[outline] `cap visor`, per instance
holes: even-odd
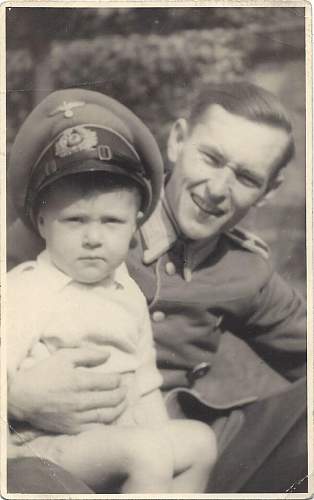
[[[81,173],[94,172],[101,172],[108,173],[125,177],[131,179],[142,187],[146,187],[146,183],[141,177],[141,176],[115,164],[109,163],[95,159],[88,159],[82,160],[75,161],[62,170],[61,169],[56,172],[47,178],[40,186],[39,191],[55,182],[60,179],[68,176]]]

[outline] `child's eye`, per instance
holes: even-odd
[[[70,216],[72,217],[67,217],[63,220],[66,222],[71,223],[82,223],[84,222],[84,218],[82,217],[76,216]]]
[[[104,218],[102,221],[103,224],[123,224],[125,221],[122,219],[121,219],[114,217],[106,217],[108,218]]]

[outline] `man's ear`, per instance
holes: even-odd
[[[45,224],[44,215],[43,217],[42,213],[39,213],[37,217],[37,225],[38,231],[40,235],[44,240],[46,239]]]
[[[179,154],[181,150],[188,133],[188,124],[185,118],[179,118],[173,125],[170,131],[167,148],[167,152],[169,161],[173,163],[176,163]]]
[[[263,197],[258,200],[255,204],[256,207],[260,207],[266,205],[269,200],[275,196],[276,192],[282,183],[284,179],[284,177],[283,173],[280,173],[270,181],[270,184],[266,192],[263,196]]]

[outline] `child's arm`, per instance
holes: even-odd
[[[146,425],[152,426],[162,424],[168,421],[169,419],[167,412],[166,407],[159,389],[155,389],[149,393],[142,396],[134,411],[136,420],[139,425],[148,426]]]
[[[7,278],[6,310],[5,323],[5,335],[8,377],[9,383],[11,378],[16,372],[32,347],[39,338],[39,331],[38,326],[40,322],[36,311],[41,309],[41,294],[38,294],[29,277],[27,271],[24,273],[22,265],[8,273]]]
[[[138,350],[138,354],[140,365],[136,373],[141,396],[139,407],[145,422],[141,422],[147,425],[165,423],[168,419],[168,414],[159,388],[162,383],[162,378],[156,364],[156,354],[154,346],[152,330],[146,299],[143,303],[143,313],[141,325],[140,340]]]

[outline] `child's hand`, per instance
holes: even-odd
[[[43,361],[30,368],[17,372],[10,384],[8,397],[10,416],[18,420],[29,422],[36,428],[59,433],[75,434],[81,432],[92,423],[110,424],[123,412],[126,406],[126,388],[120,386],[120,374],[109,374],[88,369],[106,362],[109,355],[105,350],[101,352],[86,348],[77,348],[58,351]]]

